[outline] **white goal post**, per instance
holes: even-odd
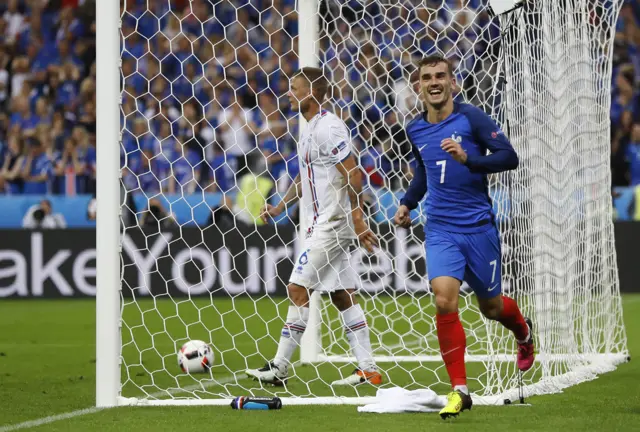
[[[396,229],[389,220],[411,177],[411,161],[398,132],[421,108],[415,89],[415,59],[437,51],[453,59],[461,87],[458,98],[483,108],[502,126],[520,156],[520,167],[514,172],[490,176],[489,187],[503,242],[503,290],[516,298],[524,314],[534,319],[538,355],[533,369],[524,375],[516,369],[514,337],[500,326],[481,317],[472,294],[464,287],[459,307],[468,342],[469,384],[476,404],[504,404],[534,395],[554,393],[612,370],[628,358],[613,239],[609,158],[609,119],[612,52],[615,23],[623,0],[611,0],[608,8],[592,0],[527,1],[521,8],[506,13],[518,1],[504,1],[501,17],[491,18],[486,0],[434,1],[420,0],[229,0],[147,1],[146,9],[126,0],[97,0],[97,198],[96,405],[227,405],[234,395],[280,396],[285,404],[363,404],[373,400],[375,387],[333,388],[328,383],[349,373],[354,362],[345,341],[340,318],[328,299],[312,294],[310,319],[287,387],[267,388],[245,378],[242,372],[272,359],[288,305],[284,290],[305,227],[293,225],[294,209],[272,227],[240,222],[242,214],[232,202],[239,193],[242,155],[229,143],[247,130],[250,144],[283,157],[284,170],[265,195],[273,204],[283,197],[279,182],[287,183],[295,166],[295,140],[305,125],[288,112],[282,98],[293,66],[321,66],[333,85],[326,102],[351,128],[355,151],[366,173],[366,195],[371,204],[369,223],[382,241],[373,257],[355,250],[350,264],[362,278],[360,297],[371,330],[374,355],[389,385],[445,391],[449,383],[439,353],[421,236],[425,220],[416,211],[413,230]],[[212,345],[215,357],[210,374],[184,375],[176,363],[176,351],[189,339],[201,339]],[[154,201],[163,210],[155,232],[142,226]],[[241,114],[227,114],[230,98],[237,101]],[[220,207],[232,215],[231,223],[216,218]],[[256,101],[250,108],[240,103],[242,96]],[[232,125],[234,115],[245,119],[238,129]],[[195,144],[202,158],[187,156]],[[173,10],[171,4],[186,4],[185,10]]]
[[[96,258],[100,274],[96,282],[96,407],[111,407],[117,405],[117,399],[120,394],[121,371],[120,366],[121,343],[120,334],[120,247],[121,243],[120,220],[121,207],[120,188],[120,166],[119,145],[121,132],[120,119],[120,102],[121,98],[120,75],[121,60],[120,55],[120,7],[119,2],[107,0],[98,0],[96,4],[98,21],[96,19],[96,61],[98,85],[96,89],[97,129],[97,158],[100,162],[96,174],[96,195],[97,199]]]

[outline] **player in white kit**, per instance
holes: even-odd
[[[382,378],[373,359],[368,325],[362,307],[356,302],[355,289],[358,284],[358,276],[349,265],[349,248],[356,238],[363,247],[372,252],[378,241],[364,219],[361,203],[362,173],[351,150],[351,143],[347,127],[339,117],[320,108],[329,87],[320,68],[303,68],[292,78],[289,98],[293,112],[297,111],[309,122],[298,144],[300,173],[278,206],[265,205],[262,216],[265,222],[283,212],[288,205],[293,205],[299,198],[305,218],[301,223],[305,229],[304,247],[294,264],[287,288],[291,302],[274,359],[262,368],[246,370],[246,375],[263,383],[281,385],[286,381],[291,360],[306,328],[309,316],[309,291],[327,292],[341,315],[352,352],[359,364],[353,374],[332,383],[332,385],[382,384]]]

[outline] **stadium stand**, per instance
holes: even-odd
[[[293,0],[171,1],[172,13],[168,1],[133,0],[123,6],[123,108],[125,127],[121,147],[123,186],[134,195],[133,202],[139,212],[151,197],[157,198],[170,207],[178,223],[202,223],[210,217],[209,208],[225,202],[223,194],[235,195],[237,180],[249,170],[266,171],[281,194],[298,171],[295,141],[299,128],[286,99],[288,79],[297,68],[297,18]],[[2,226],[20,226],[25,210],[47,195],[71,227],[93,225],[86,217],[86,204],[95,193],[96,135],[95,0],[8,0],[0,5],[0,204],[17,215],[1,222]],[[462,77],[467,99],[484,106],[493,102],[483,99],[492,84],[490,41],[498,36],[489,16],[473,12],[482,0],[447,0],[451,9],[432,19],[426,9],[404,10],[385,25],[395,30],[387,33],[383,23],[368,22],[366,17],[380,14],[358,14],[362,2],[344,1],[342,14],[352,22],[334,19],[339,2],[325,2],[322,12],[328,25],[322,32],[322,60],[331,72],[333,109],[348,122],[372,195],[391,206],[397,201],[394,192],[405,185],[412,166],[407,162],[408,145],[401,126],[415,111],[415,96],[403,90],[414,58],[437,49],[471,46],[472,36],[475,55],[453,58],[474,73]],[[615,217],[634,220],[636,188],[640,187],[640,2],[630,0],[623,8],[616,30],[611,106],[613,195],[617,202]],[[475,29],[456,38],[433,39],[455,19],[462,19]],[[412,48],[413,58],[398,58],[391,47],[401,46],[405,37],[423,32],[422,45]],[[392,206],[376,211],[378,221],[392,214]],[[341,37],[349,27],[359,44]],[[189,208],[194,202],[207,203],[197,209],[195,220]],[[253,153],[263,156],[258,164],[247,164]],[[375,28],[372,41],[363,37],[367,28]],[[471,7],[464,14],[458,13],[463,3]],[[363,79],[362,69],[373,71]]]

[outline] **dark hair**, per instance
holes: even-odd
[[[418,66],[418,75],[420,70],[424,66],[429,66],[436,65],[440,63],[445,63],[448,68],[449,75],[453,76],[453,65],[451,61],[443,56],[438,54],[435,54],[424,57],[419,61]]]
[[[620,72],[622,76],[626,79],[631,86],[635,86],[635,73],[634,69],[632,65],[625,65],[620,68]]]
[[[311,67],[302,67],[294,76],[293,78],[302,77],[309,83],[311,90],[315,97],[318,102],[322,102],[324,99],[327,93],[329,85],[327,80],[324,76],[323,70],[319,68]]]
[[[39,139],[35,137],[30,137],[25,140],[25,144],[29,146],[38,147],[42,144],[41,143]]]

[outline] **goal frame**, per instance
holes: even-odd
[[[120,74],[121,61],[120,56],[120,2],[112,0],[96,0],[96,16],[100,17],[96,23],[96,64],[97,70],[96,107],[97,147],[96,196],[97,205],[96,230],[96,265],[97,269],[96,286],[96,407],[112,407],[117,405],[121,384],[121,372],[120,367],[121,345],[120,325],[121,319],[120,292],[121,288],[120,275],[120,251],[121,245],[120,222],[121,203],[120,196],[120,158],[119,154],[120,132],[120,105],[121,101]]]
[[[120,221],[122,200],[120,195],[121,183],[119,146],[121,141],[120,108],[122,99],[120,86],[121,66],[121,27],[120,2],[112,0],[96,0],[96,15],[100,17],[96,25],[96,61],[99,83],[97,87],[97,153],[96,192],[97,208],[96,241],[98,274],[96,292],[96,407],[111,407],[119,405],[130,405],[131,401],[121,397],[121,332],[121,307],[120,300],[121,282],[120,260],[121,244]],[[299,56],[300,66],[318,66],[319,62],[315,49],[319,33],[318,10],[319,0],[298,0],[299,46]],[[301,348],[301,361],[310,363],[318,360],[320,355],[318,341],[320,337],[320,296],[317,292],[311,297],[312,314]],[[342,398],[323,398],[339,404]]]
[[[122,202],[119,146],[121,141],[120,108],[122,100],[121,91],[121,27],[120,2],[112,0],[96,0],[96,12],[99,17],[96,27],[96,62],[99,81],[97,87],[97,158],[99,162],[97,172],[97,216],[96,241],[98,270],[96,300],[96,406],[101,408],[132,405],[151,406],[228,405],[231,399],[178,399],[156,400],[121,397],[121,323],[122,316],[121,301],[121,210]],[[580,377],[580,381],[588,380],[597,374],[613,370],[617,364],[628,360],[625,353],[616,354],[576,355],[578,359],[590,361],[587,365],[574,369],[552,385],[538,381],[525,391],[525,395],[557,392],[572,385],[571,377]],[[317,46],[319,31],[318,0],[297,0],[299,32],[299,62],[301,67],[319,65]],[[300,360],[303,364],[329,360],[321,351],[320,294],[315,292],[311,298],[311,316],[301,345]],[[283,403],[290,405],[366,404],[375,401],[370,397],[335,397],[283,397]],[[495,405],[518,399],[518,388],[499,396],[474,396],[474,402],[481,405]],[[441,360],[436,356],[417,356],[409,359],[418,362],[431,362]],[[492,356],[494,362],[513,361],[512,356]],[[346,357],[331,357],[331,362],[351,362],[354,358]],[[466,356],[467,361],[485,361],[487,356]],[[552,356],[538,356],[538,362],[553,361]]]

